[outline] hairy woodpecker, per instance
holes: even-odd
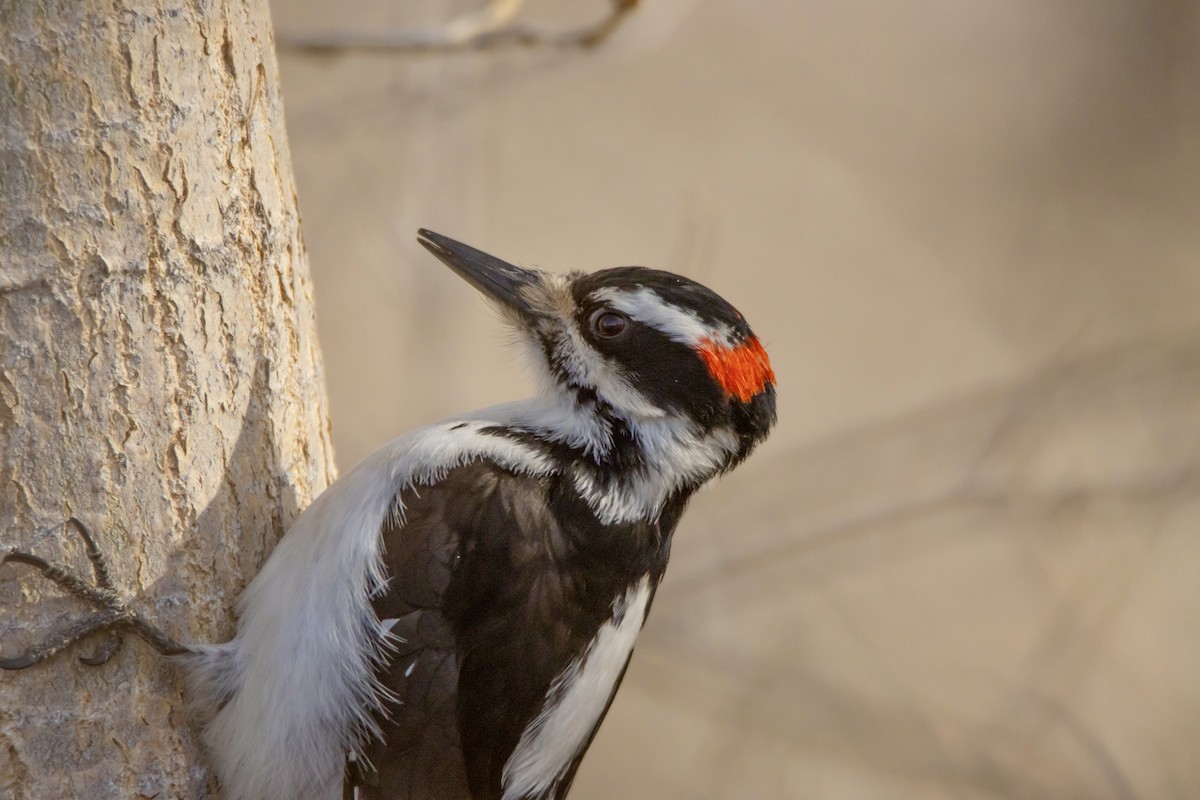
[[[224,645],[179,644],[126,605],[114,588],[92,536],[74,519],[96,571],[95,585],[29,553],[9,552],[2,560],[28,564],[99,610],[72,630],[0,665],[14,670],[45,659],[86,635],[103,630],[132,632],[184,664],[197,707],[208,712],[204,736],[228,800],[361,798],[399,800],[555,800],[563,798],[620,682],[668,559],[672,534],[690,497],[702,484],[737,465],[766,437],[775,420],[774,376],[764,349],[738,310],[704,286],[669,272],[633,267],[564,275],[518,267],[424,229],[419,242],[496,304],[520,335],[542,385],[534,398],[479,410],[413,431],[387,444],[323,492],[297,519],[240,599],[237,634]],[[88,663],[103,663],[120,643],[112,638]]]

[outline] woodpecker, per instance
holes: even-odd
[[[227,800],[358,798],[364,800],[559,800],[567,795],[578,766],[615,695],[667,564],[672,535],[690,498],[703,484],[742,463],[775,423],[775,379],[767,354],[740,312],[713,291],[685,277],[641,266],[564,274],[521,268],[439,234],[421,229],[419,242],[497,306],[529,357],[540,387],[532,398],[486,408],[417,429],[386,444],[323,492],[296,520],[239,600],[237,635],[224,645],[179,644],[129,607],[114,589],[94,538],[74,519],[97,574],[94,584],[30,553],[9,552],[3,560],[28,564],[99,610],[72,630],[0,665],[13,670],[44,660],[86,635],[108,630],[108,644],[85,662],[102,664],[120,644],[115,634],[130,631],[181,663],[190,680],[193,705],[205,712],[204,738]]]

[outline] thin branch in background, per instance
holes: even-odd
[[[608,15],[596,23],[567,31],[550,31],[535,27],[512,24],[525,0],[490,0],[481,11],[459,17],[442,29],[381,32],[349,31],[331,31],[306,34],[289,34],[282,32],[276,37],[279,49],[310,55],[328,55],[349,52],[406,53],[433,53],[484,50],[507,47],[591,48],[601,44],[617,29],[638,4],[638,0],[610,0],[611,6]]]

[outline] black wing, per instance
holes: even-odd
[[[394,698],[378,721],[383,737],[370,741],[348,775],[348,782],[359,786],[358,797],[403,800],[469,800],[456,714],[458,671],[455,637],[442,603],[459,555],[462,530],[455,504],[477,484],[489,480],[488,470],[456,470],[437,485],[405,491],[400,498],[405,508],[404,520],[387,523],[381,532],[385,567],[389,580],[386,592],[374,600],[375,612],[384,625],[389,625],[395,648],[376,676]]]
[[[384,561],[389,580],[386,592],[375,600],[375,611],[397,639],[395,651],[377,677],[396,698],[378,720],[383,736],[368,743],[348,774],[348,788],[357,787],[360,800],[492,800],[500,797],[503,768],[526,726],[540,712],[553,679],[585,650],[598,629],[612,614],[612,600],[647,573],[661,577],[667,558],[667,543],[659,524],[601,526],[564,478],[518,476],[486,460],[453,469],[442,481],[402,492],[403,521],[383,528]],[[570,783],[566,779],[553,796],[562,797]]]

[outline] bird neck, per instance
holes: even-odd
[[[719,427],[707,430],[686,417],[667,414],[626,418],[586,388],[571,387],[566,390],[545,394],[497,408],[506,426],[543,444],[560,464],[562,473],[569,475],[576,490],[603,524],[617,524],[640,520],[656,520],[669,501],[684,499],[728,466],[738,449],[737,437],[729,428]]]

